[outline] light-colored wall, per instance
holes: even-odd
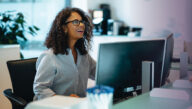
[[[87,0],[88,6],[87,4],[88,9],[92,9],[90,10],[94,9],[98,9],[100,4],[103,3],[107,3],[111,0],[107,1],[109,0]],[[113,1],[112,0],[112,2],[113,2]]]
[[[88,6],[87,8],[88,4],[88,0],[72,0],[71,3],[72,6],[74,7],[81,8],[83,11],[88,12]]]
[[[133,27],[138,26],[143,28],[142,32],[142,36],[148,36],[157,35],[164,32],[169,31],[173,32],[174,34],[175,39],[174,50],[174,57],[179,57],[180,53],[181,52],[182,52],[184,48],[183,43],[185,41],[192,41],[192,30],[191,32],[192,24],[192,12],[191,14],[192,6],[192,0],[87,0],[87,8],[90,9],[98,9],[100,4],[105,3],[109,4],[111,9],[111,15],[113,19],[119,20],[123,21],[126,25]]]
[[[88,0],[88,9],[95,9],[99,7],[99,4],[103,3],[107,3],[110,5],[111,9],[111,14],[113,19],[122,20],[126,25],[133,26],[138,26],[143,27],[143,35],[147,35],[157,31],[169,30],[175,33],[178,37],[181,36],[185,39],[188,40],[190,37],[191,31],[189,30],[191,26],[192,22],[191,17],[192,19],[192,13],[190,12],[192,8],[192,1],[190,0],[93,0]]]
[[[20,59],[20,49],[19,45],[10,45],[4,46],[0,45],[0,109],[11,109],[11,104],[7,98],[3,95],[3,92],[5,89],[12,88],[12,86],[9,74],[7,67],[6,61],[7,62],[9,60],[15,60]]]

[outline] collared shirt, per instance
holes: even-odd
[[[87,96],[86,95],[87,84],[88,78],[95,79],[95,75],[96,63],[91,57],[89,54],[83,55],[80,54],[78,50],[77,51],[77,63],[76,65],[73,57],[72,52],[69,48],[68,50],[70,54],[66,55],[61,54],[55,55],[52,50],[51,48],[40,55],[36,63],[36,70],[37,70],[34,82],[33,88],[35,95],[34,99],[40,99],[51,96],[55,94],[61,95],[65,95],[67,96],[71,94],[75,94],[81,97]]]

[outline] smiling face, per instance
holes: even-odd
[[[70,41],[74,40],[72,41],[77,41],[78,39],[83,38],[84,33],[85,29],[85,24],[82,22],[80,22],[78,25],[78,21],[83,21],[82,20],[82,17],[76,12],[72,12],[69,18],[68,18],[66,22],[68,22],[65,27],[65,30],[63,31],[67,32],[67,33],[69,37],[69,41]]]

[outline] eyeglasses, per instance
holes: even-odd
[[[80,21],[76,19],[72,21],[69,21],[64,23],[67,24],[73,22],[71,23],[75,26],[79,26],[80,24],[81,23],[86,24],[86,22],[81,20],[82,21]]]

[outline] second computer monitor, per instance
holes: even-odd
[[[164,52],[165,50],[164,57],[164,61],[162,66],[161,81],[161,85],[160,86],[164,85],[166,82],[167,78],[169,75],[169,71],[171,67],[171,63],[173,54],[174,43],[173,34],[169,34],[165,39],[165,48]]]
[[[159,87],[161,82],[161,72],[163,60],[164,50],[165,40],[161,39],[154,39],[152,40],[142,40],[136,41],[124,42],[106,43],[100,44],[98,60],[97,59],[96,84],[99,85],[107,85],[112,87],[116,89],[116,94],[119,90],[120,92],[127,88],[133,87],[136,90],[137,86],[141,86],[142,66],[142,61],[153,61],[155,69],[154,84],[155,87]]]

